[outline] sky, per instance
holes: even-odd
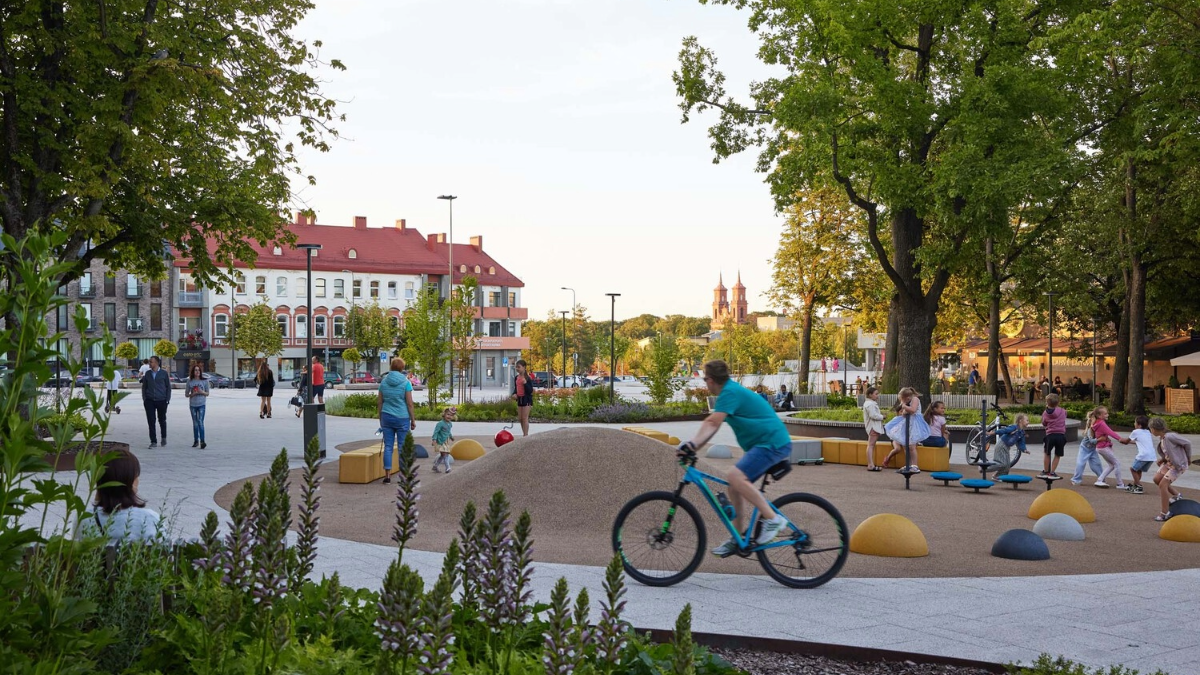
[[[716,52],[730,93],[744,97],[751,82],[770,72],[754,58],[758,44],[747,27],[747,13],[685,0],[318,0],[297,34],[324,41],[320,57],[341,59],[347,71],[324,71],[324,91],[341,102],[340,138],[329,153],[307,152],[303,157],[305,171],[317,177],[317,186],[298,189],[297,197],[325,224],[352,224],[354,216],[367,216],[369,226],[392,226],[400,217],[423,234],[448,231],[448,206],[436,196],[454,194],[454,240],[460,244],[479,234],[488,253],[526,283],[522,301],[534,319],[571,306],[569,286],[594,320],[610,316],[609,292],[620,293],[615,308],[617,320],[641,314],[708,316],[719,272],[730,287],[740,270],[752,311],[771,309],[764,295],[770,283],[770,264],[782,225],[762,175],[754,171],[755,151],[714,165],[706,130],[716,117],[706,113],[683,126],[672,79],[683,37],[694,35]]]

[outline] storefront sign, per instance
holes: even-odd
[[[210,353],[209,350],[194,350],[180,349],[176,354],[174,358],[177,360],[189,360],[208,361]]]

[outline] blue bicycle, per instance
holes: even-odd
[[[621,556],[625,571],[636,580],[649,586],[670,586],[686,579],[698,568],[706,550],[706,530],[700,511],[681,494],[688,483],[698,486],[707,503],[737,543],[736,555],[746,557],[755,554],[763,568],[776,581],[793,588],[815,588],[834,578],[844,565],[849,551],[849,537],[844,519],[838,510],[824,498],[804,493],[790,493],[771,502],[773,510],[787,518],[789,524],[775,540],[760,545],[754,544],[760,523],[758,509],[751,509],[747,533],[736,532],[733,522],[733,508],[723,493],[714,493],[708,484],[729,485],[726,481],[695,469],[697,455],[691,451],[680,460],[686,471],[674,492],[658,491],[647,492],[629,501],[616,516],[612,535],[614,551]],[[763,492],[771,480],[779,481],[792,470],[790,462],[784,461],[771,467],[763,477],[759,489]]]

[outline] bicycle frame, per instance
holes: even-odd
[[[688,462],[685,472],[674,494],[675,501],[681,500],[683,490],[689,483],[697,486],[710,508],[714,510],[738,546],[740,552],[749,553],[785,546],[793,546],[806,540],[809,536],[789,520],[789,524],[796,533],[795,537],[787,539],[777,539],[765,544],[751,546],[753,533],[760,514],[756,507],[751,507],[749,523],[746,536],[738,532],[720,504],[715,494],[705,481],[711,481],[719,485],[729,486],[726,480],[704,473]],[[662,527],[663,535],[669,530],[675,514],[676,508],[672,506]],[[778,510],[771,504],[773,513],[781,515]]]

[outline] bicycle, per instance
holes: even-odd
[[[979,459],[981,452],[986,456],[986,451],[988,447],[987,438],[995,434],[1002,424],[1008,422],[1008,417],[1002,408],[993,403],[990,404],[995,413],[991,422],[987,425],[986,430],[982,430],[977,426],[972,429],[965,446],[965,459],[970,466],[979,466],[981,463]],[[1017,450],[1012,452],[1008,468],[1013,469],[1023,454],[1028,453]]]
[[[675,491],[650,491],[627,502],[615,518],[612,537],[614,552],[620,555],[626,572],[634,579],[646,585],[664,587],[678,583],[695,573],[706,550],[706,531],[699,510],[681,494],[689,483],[699,487],[707,505],[714,511],[737,544],[736,555],[747,558],[754,553],[767,574],[780,583],[793,588],[815,588],[834,578],[844,565],[849,551],[849,536],[844,518],[830,502],[816,495],[797,493],[786,494],[771,502],[773,511],[786,517],[789,524],[774,541],[755,545],[760,519],[757,509],[752,509],[746,534],[738,533],[733,524],[733,508],[723,493],[714,493],[706,481],[726,486],[728,482],[695,469],[697,455],[691,450],[679,462],[686,469]],[[771,480],[778,482],[793,469],[786,460],[771,467],[763,477],[759,489],[762,493]],[[687,518],[676,518],[682,512]]]

